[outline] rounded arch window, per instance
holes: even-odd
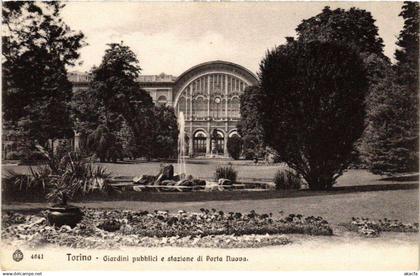
[[[239,133],[235,130],[233,131],[231,133],[230,132],[228,137],[230,138],[235,137],[240,137]]]
[[[195,138],[207,138],[207,134],[203,131],[199,130],[200,131],[195,132],[194,137]]]
[[[224,133],[218,129],[214,129],[212,133],[212,137],[215,138],[220,139],[224,138]]]

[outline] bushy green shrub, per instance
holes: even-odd
[[[219,166],[216,168],[215,175],[216,181],[222,178],[227,179],[228,179],[234,183],[236,182],[237,176],[237,171],[233,168],[231,163],[230,163],[226,166]]]
[[[287,190],[300,189],[303,183],[302,179],[294,172],[287,170],[278,170],[275,175],[273,181],[275,184],[276,189],[281,190]]]
[[[227,143],[227,149],[229,154],[233,159],[237,160],[239,159],[242,147],[242,140],[240,137],[236,136],[231,136],[233,137],[229,137]]]

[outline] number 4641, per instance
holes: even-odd
[[[32,254],[31,257],[31,259],[43,259],[43,254]]]

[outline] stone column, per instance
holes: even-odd
[[[210,95],[210,74],[207,79],[208,79],[207,87],[208,99],[208,110],[207,115],[209,119],[210,116],[210,98],[211,100]]]
[[[191,131],[191,134],[189,138],[189,144],[188,142],[189,152],[189,156],[193,157],[192,156],[194,155],[193,144],[193,136]]]
[[[193,102],[192,104],[193,100],[193,92],[191,87],[190,89],[190,120],[192,120],[194,115],[193,112]]]
[[[224,157],[229,157],[229,154],[227,148],[228,135],[227,132],[224,138]]]
[[[206,139],[206,156],[210,156],[211,154],[211,138],[209,134],[208,137]]]
[[[225,118],[227,121],[228,117],[228,77],[229,76],[225,75]]]

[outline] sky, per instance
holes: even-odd
[[[191,67],[200,63],[215,60],[223,60],[240,64],[255,73],[267,50],[284,43],[287,36],[295,36],[295,29],[300,22],[321,12],[322,8],[327,5],[333,9],[338,7],[347,9],[353,6],[371,11],[385,45],[384,53],[393,60],[398,35],[403,25],[403,19],[398,16],[403,2],[132,2],[73,2],[67,3],[62,12],[63,20],[74,30],[80,30],[85,34],[88,45],[80,50],[82,64],[70,69],[70,71],[89,71],[92,66],[99,65],[108,43],[124,41],[135,53],[139,59],[143,75],[163,73],[177,76]]]

